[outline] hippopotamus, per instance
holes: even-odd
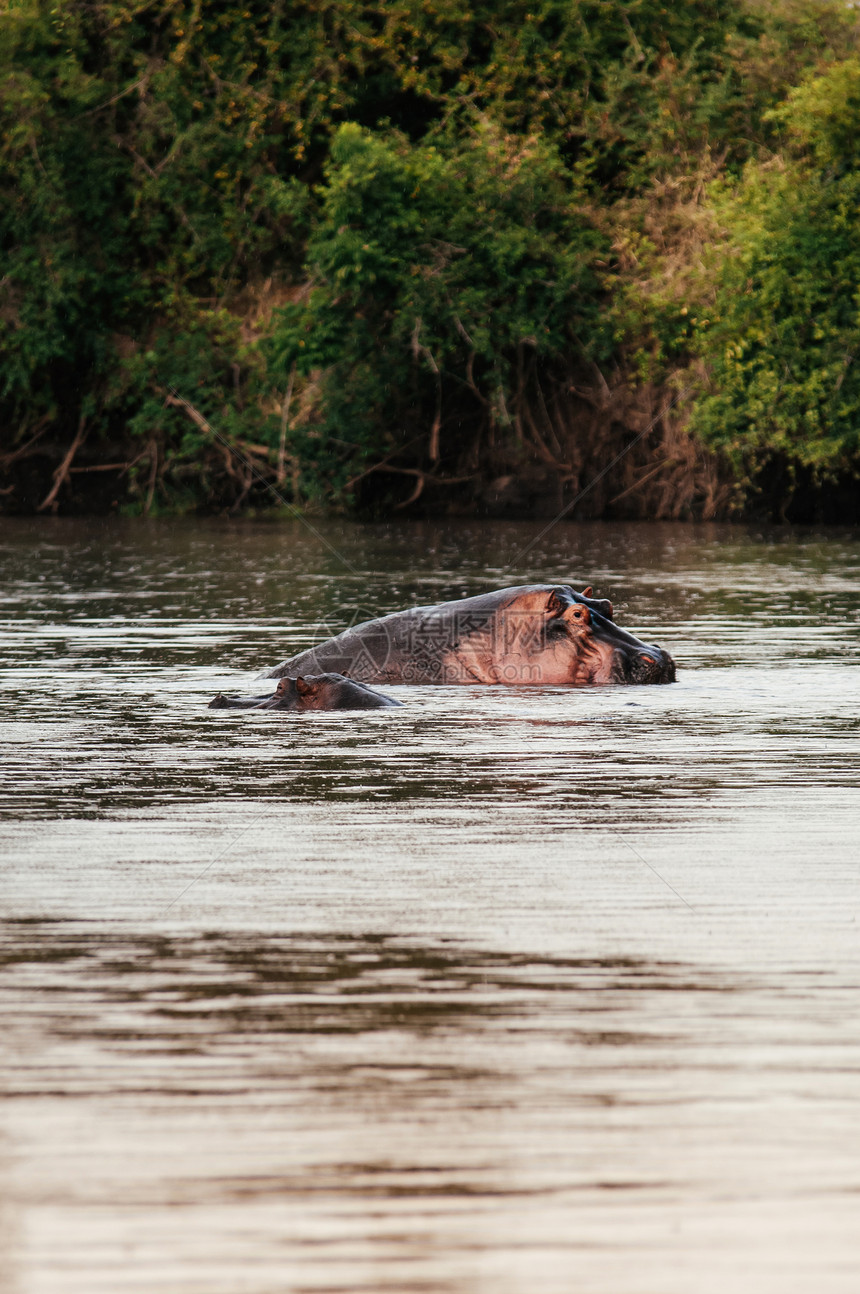
[[[336,670],[364,683],[399,684],[500,684],[514,686],[669,683],[675,681],[675,666],[671,656],[656,645],[645,643],[615,625],[611,602],[593,597],[591,586],[578,593],[571,585],[534,584],[507,588],[434,606],[412,608],[362,623],[306,651],[299,653],[260,677],[277,678],[310,670]]]
[[[296,677],[283,677],[273,694],[245,699],[226,697],[219,693],[207,708],[228,708],[282,710],[295,712],[366,709],[400,707],[401,703],[339,673],[329,672],[316,675],[300,675]]]

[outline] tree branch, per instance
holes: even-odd
[[[420,343],[419,338],[422,321],[420,317],[416,317],[412,338],[412,347],[414,358],[424,357],[436,378],[436,408],[434,420],[431,430],[428,451],[431,462],[437,462],[439,458],[439,439],[441,424],[442,393],[441,374],[435,359],[429,349]]]
[[[72,462],[80,446],[86,438],[87,431],[85,419],[82,414],[77,433],[64,459],[54,474],[54,482],[50,491],[36,511],[42,511],[50,507],[55,511],[57,507],[56,500],[59,491],[68,477]]]

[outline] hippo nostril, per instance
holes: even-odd
[[[652,653],[640,652],[634,656],[628,657],[625,662],[625,672],[628,683],[648,683],[659,677],[661,670],[661,664]]]

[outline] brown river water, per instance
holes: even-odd
[[[860,631],[860,535],[855,531],[562,523],[522,557],[539,524],[300,525],[294,522],[0,522],[2,764],[0,910],[3,1105],[0,1109],[0,1292],[11,1294],[783,1294],[860,1290]],[[673,652],[679,670],[675,686],[589,689],[386,688],[405,708],[319,716],[206,710],[216,691],[263,692],[254,676],[291,653],[368,616],[518,583],[575,580],[614,600],[619,624]]]

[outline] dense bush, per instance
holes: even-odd
[[[694,425],[706,439],[728,451],[739,470],[757,470],[775,454],[810,471],[815,479],[835,475],[857,466],[860,442],[860,293],[860,61],[851,58],[822,75],[805,80],[771,116],[788,134],[785,157],[749,164],[740,187],[722,191],[717,208],[729,235],[720,255],[711,320],[701,322],[700,349],[708,364],[711,391],[698,404]]]
[[[584,465],[623,431],[630,401],[659,408],[661,385],[694,357],[696,324],[679,307],[703,248],[686,233],[704,209],[709,179],[723,177],[716,217],[747,258],[744,282],[713,268],[695,290],[703,302],[720,295],[704,350],[712,388],[696,422],[702,434],[746,461],[748,445],[823,464],[847,461],[854,375],[839,356],[854,355],[849,312],[841,305],[855,268],[849,246],[856,132],[840,105],[855,46],[853,9],[827,0],[713,0],[662,6],[654,0],[424,1],[313,0],[216,6],[185,0],[9,0],[0,18],[0,458],[4,506],[175,508],[261,503],[267,481],[295,500],[333,500],[380,462],[417,496],[428,474],[441,481],[527,471],[530,459],[561,466],[572,489]],[[768,336],[752,347],[759,282],[762,311],[823,309],[826,338],[791,390],[783,381],[776,422],[760,416],[769,399]],[[804,222],[822,235],[806,267],[808,285],[789,302],[787,285],[804,248]],[[405,496],[379,471],[378,507]],[[816,295],[810,266],[820,252],[828,286]],[[576,400],[590,401],[603,419],[582,420]]]
[[[271,342],[272,367],[306,376],[320,369],[321,418],[313,427],[317,448],[303,440],[295,449],[304,462],[312,456],[326,479],[339,485],[353,456],[343,446],[388,453],[405,439],[423,441],[423,458],[437,463],[445,439],[468,448],[477,467],[483,442],[503,437],[522,442],[522,397],[526,371],[536,356],[574,354],[586,348],[604,350],[608,344],[600,308],[603,295],[594,262],[610,250],[582,214],[582,185],[564,168],[554,150],[534,137],[506,134],[484,118],[474,118],[470,130],[450,131],[431,146],[410,146],[402,136],[375,134],[354,124],[343,125],[334,138],[324,184],[319,188],[320,217],[309,243],[307,262],[312,284],[306,298],[279,311]]]

